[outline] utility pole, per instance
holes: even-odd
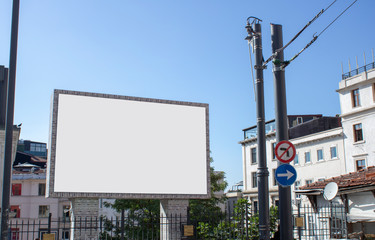
[[[255,85],[256,89],[256,103],[257,125],[257,156],[258,164],[257,177],[258,191],[259,213],[259,239],[269,240],[270,238],[269,204],[269,191],[268,178],[269,174],[267,166],[266,155],[265,120],[264,97],[263,69],[266,68],[263,66],[262,37],[260,19],[252,17],[248,17],[246,29],[249,35],[244,40],[253,41],[255,53],[255,77],[256,81]],[[249,20],[251,18],[255,19],[254,20],[253,28],[250,24]]]
[[[283,50],[279,50],[283,47],[282,30],[282,25],[271,24],[271,32],[272,48],[272,52],[275,57],[273,67],[274,83],[275,105],[276,133],[276,138],[277,142],[289,139],[288,132],[288,124],[286,98],[285,73],[283,64],[284,60]],[[279,186],[279,206],[280,228],[280,232],[281,240],[288,240],[293,239],[292,210],[291,201],[291,190],[290,186],[286,187]],[[281,164],[279,161],[279,165]]]
[[[1,240],[8,240],[8,222],[9,212],[10,190],[11,177],[12,159],[12,149],[13,131],[14,109],[15,87],[16,73],[17,53],[18,33],[19,11],[19,0],[13,0],[12,24],[11,31],[10,59],[9,68],[9,74],[8,83],[7,100],[6,123],[4,161],[3,184],[2,200],[1,215]]]

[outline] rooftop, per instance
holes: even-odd
[[[18,151],[17,150],[16,157],[16,158],[13,165],[14,166],[25,163],[36,165],[42,168],[45,168],[47,163],[47,160],[37,156],[30,154]]]
[[[374,69],[375,67],[375,62],[368,64],[364,66],[358,68],[344,74],[342,74],[342,80],[344,80],[351,77],[359,74],[363,72],[365,72],[371,69]]]
[[[342,126],[340,117],[327,117],[320,114],[316,114],[314,115],[288,115],[289,135],[289,139],[296,138],[328,130],[337,128]],[[253,141],[249,139],[256,139],[257,135],[257,127],[256,125],[249,128],[244,129],[244,141],[239,143],[244,143],[248,141]],[[274,119],[265,123],[265,128],[266,134],[275,134],[276,130],[276,124]]]
[[[342,175],[335,177],[330,178],[323,181],[319,181],[303,186],[302,186],[298,189],[303,190],[324,189],[324,188],[328,183],[333,182],[337,183],[339,190],[344,190],[356,188],[371,187],[375,187],[375,166],[371,166],[369,167],[356,172],[352,172],[348,174]]]

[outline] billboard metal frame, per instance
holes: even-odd
[[[50,134],[47,173],[47,192],[46,190],[47,197],[66,198],[111,198],[134,199],[207,199],[211,197],[210,188],[210,163],[209,130],[209,105],[205,103],[201,103],[177,101],[148,98],[126,96],[109,94],[95,93],[76,91],[55,89],[52,99],[50,126]],[[207,190],[206,194],[155,194],[151,192],[149,193],[118,193],[74,192],[57,192],[54,190],[56,157],[56,147],[58,120],[58,113],[59,95],[62,94],[92,97],[113,99],[134,101],[155,103],[180,105],[205,108],[206,132],[206,150]],[[192,173],[192,178],[194,177],[194,173]]]

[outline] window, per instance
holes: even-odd
[[[294,160],[294,164],[297,165],[299,164],[299,161],[298,154],[296,154]]]
[[[257,155],[257,151],[255,150],[257,150],[255,146],[254,148],[251,148],[251,164],[253,164],[257,163],[257,157],[256,159]]]
[[[317,160],[320,161],[324,160],[323,155],[323,149],[319,149],[318,151],[317,149]]]
[[[316,228],[314,221],[314,220],[313,216],[308,216],[308,230],[309,236],[313,236],[315,235],[315,231],[314,231]]]
[[[44,196],[45,195],[46,185],[45,183],[39,183],[38,194],[40,196]]]
[[[253,172],[251,173],[252,177],[252,187],[255,188],[257,187],[257,173],[255,172]]]
[[[362,160],[356,160],[356,170],[358,171],[362,169],[365,169],[366,167],[365,159],[360,159]]]
[[[359,89],[355,89],[351,91],[352,95],[352,105],[353,107],[357,107],[360,106],[360,102]]]
[[[69,240],[70,238],[70,231],[66,231],[66,230],[62,232],[62,240]]]
[[[305,163],[310,163],[311,161],[310,152],[305,152]]]
[[[354,142],[363,141],[363,138],[362,125],[360,122],[359,124],[355,124],[353,127],[354,135]]]
[[[273,185],[276,186],[277,185],[276,174],[276,169],[274,169],[272,170],[273,174]]]
[[[20,196],[22,191],[22,184],[12,184],[12,196]]]
[[[275,200],[275,206],[279,207],[279,200]],[[280,215],[277,215],[277,219],[278,217]]]
[[[373,93],[373,100],[375,103],[375,84],[374,82],[372,87]]]
[[[330,151],[331,159],[337,158],[337,150],[336,146],[332,146],[334,147],[330,147]]]
[[[297,181],[294,183],[294,187],[295,191],[298,190],[299,190],[300,182],[301,181]],[[300,198],[301,196],[301,195],[296,193],[295,196],[295,198]]]
[[[272,160],[275,160],[276,159],[275,150],[276,146],[276,142],[272,143],[271,142],[272,148]]]
[[[9,229],[12,231],[10,232],[11,238],[9,239],[14,240],[19,240],[20,238],[20,233],[19,228],[13,228]]]
[[[258,213],[258,201],[253,201],[253,211],[254,215],[256,213]]]
[[[319,178],[318,181],[321,182],[325,180],[325,178]]]
[[[9,216],[12,218],[20,218],[20,209],[18,205],[15,205],[10,207],[10,211]]]
[[[39,208],[39,217],[43,218],[44,217],[48,217],[49,215],[49,206],[47,205],[40,205]]]
[[[70,206],[68,205],[64,205],[63,208],[63,217],[65,221],[69,220],[70,218]],[[102,200],[101,198],[100,200]]]
[[[306,180],[306,185],[310,184],[314,181],[310,179],[311,180]]]
[[[302,124],[303,122],[303,118],[301,117],[297,117],[297,124]]]

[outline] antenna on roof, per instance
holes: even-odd
[[[324,189],[323,194],[324,199],[328,200],[329,201],[330,201],[335,198],[338,192],[338,186],[335,182],[332,182],[328,183]]]
[[[365,52],[363,53],[364,57],[364,66],[368,65],[366,63],[366,57]]]
[[[358,69],[359,68],[358,63],[358,57],[356,55],[356,68]]]
[[[341,62],[342,75],[343,73],[344,75],[343,68],[343,63]]]
[[[349,72],[351,72],[351,69],[350,58],[348,59],[349,67]]]

